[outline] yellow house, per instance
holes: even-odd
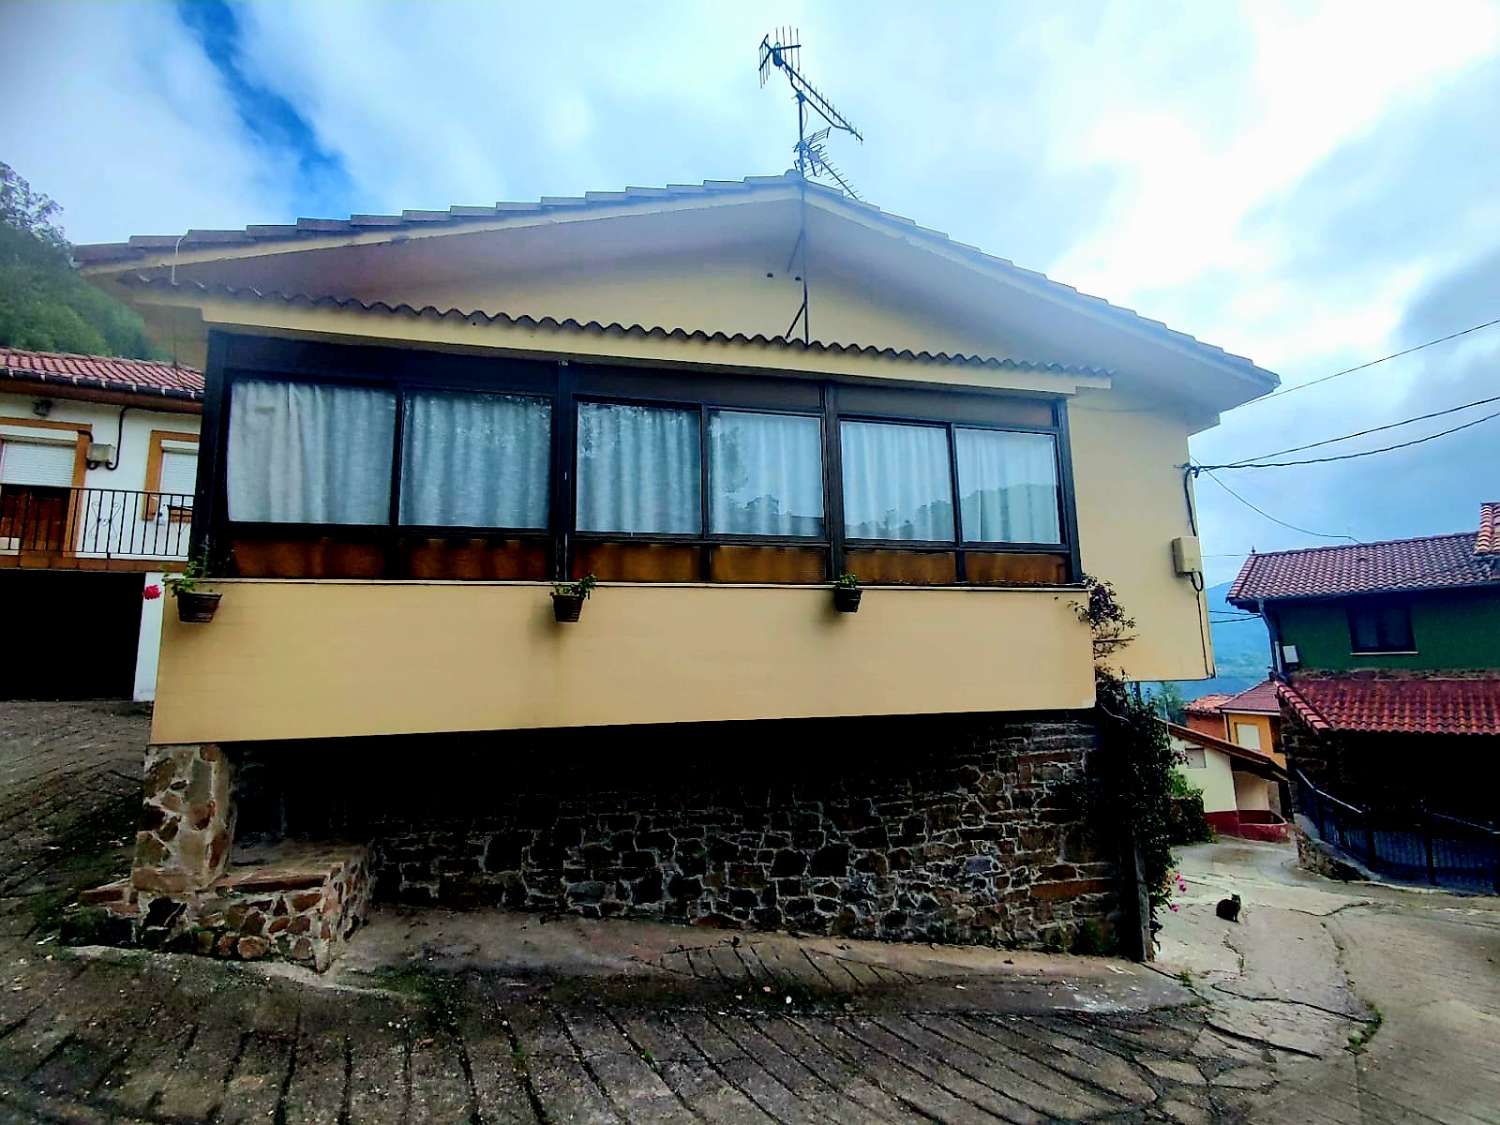
[[[1084,573],[1111,580],[1140,629],[1121,659],[1131,678],[1185,680],[1213,674],[1185,460],[1188,437],[1277,382],[1245,359],[790,174],[747,180],[146,238],[78,249],[89,280],[131,304],[207,381],[194,531],[223,600],[211,624],[167,622],[152,739],[161,768],[240,769],[240,826],[287,821],[285,794],[349,763],[368,788],[382,772],[469,771],[485,807],[462,815],[441,856],[413,822],[414,793],[361,794],[339,824],[307,830],[371,844],[377,895],[911,936],[1035,942],[1113,910],[1112,864],[1069,841],[1060,815],[1043,825],[1017,813],[1083,773],[1094,687],[1089,634],[1075,614]],[[203,886],[221,876],[231,833],[211,817],[203,856],[152,837],[135,879]],[[550,584],[594,575],[599,582],[576,624],[554,621]],[[756,764],[746,801],[703,797],[748,760]],[[851,571],[865,592],[858,613],[836,612],[829,584]],[[651,763],[602,792],[599,778],[646,751]],[[599,797],[581,814],[559,812],[579,785]]]

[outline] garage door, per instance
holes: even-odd
[[[132,698],[144,583],[143,575],[0,569],[0,603],[7,607],[0,699],[127,699]]]

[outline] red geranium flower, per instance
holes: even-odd
[[[143,596],[145,600],[154,600],[162,597],[162,589],[160,585],[155,584],[151,584],[144,587]]]

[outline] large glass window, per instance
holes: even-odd
[[[365,388],[242,379],[233,383],[227,459],[228,518],[235,521],[343,525],[388,524],[396,397],[392,392]]]
[[[401,523],[409,525],[487,528],[543,528],[548,525],[551,406],[549,400],[526,396],[412,391],[405,398],[400,504]]]
[[[959,427],[954,430],[959,485],[962,533],[965,542],[1058,544],[1061,540],[1059,497],[1055,440],[1052,435]]]
[[[951,542],[954,538],[954,519],[947,433],[944,427],[847,421],[841,423],[843,497],[846,534],[851,539],[930,541]]]
[[[579,403],[578,412],[577,530],[581,531],[644,534],[701,534],[700,449],[700,423],[698,411],[630,405]]]
[[[821,425],[815,417],[714,410],[709,419],[710,530],[717,534],[792,537],[818,537],[824,533]]]

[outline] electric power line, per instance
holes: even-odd
[[[1395,422],[1355,432],[1348,434],[1274,452],[1245,458],[1227,465],[1215,467],[1231,468],[1246,467],[1249,463],[1307,450],[1397,428],[1416,422],[1443,416],[1478,406],[1500,401],[1500,394],[1442,410],[1408,418]]]
[[[1370,450],[1327,457],[1280,462],[1240,463],[1206,466],[1193,466],[1191,471],[1206,472],[1210,469],[1253,469],[1273,467],[1292,467],[1348,460],[1385,453],[1418,445],[1462,431],[1500,416],[1500,410],[1482,417],[1449,429],[1408,441]]]
[[[1245,406],[1266,402],[1282,396],[1387,362],[1466,335],[1500,324],[1500,318],[1496,318],[1370,361],[1329,374],[1306,382],[1283,388],[1270,394],[1243,404]]]
[[[1357,543],[1357,539],[1352,536],[1319,532],[1293,525],[1274,516],[1255,505],[1233,490],[1209,470],[1219,466],[1209,467],[1194,465],[1189,465],[1185,471],[1192,474],[1202,473],[1214,481],[1222,489],[1247,507],[1274,523],[1300,533],[1328,539],[1344,539]]]

